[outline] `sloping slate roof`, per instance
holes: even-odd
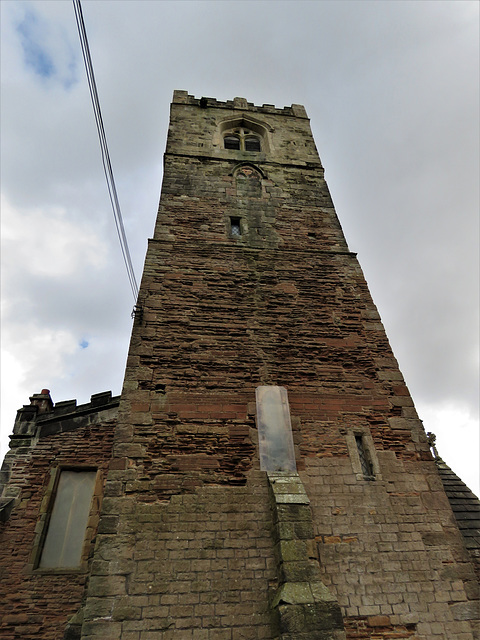
[[[458,524],[460,530],[464,537],[467,548],[476,555],[475,551],[480,551],[480,501],[458,476],[438,457],[435,461],[447,496]]]

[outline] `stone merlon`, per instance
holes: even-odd
[[[299,118],[308,118],[304,105],[293,104],[289,107],[277,108],[273,105],[269,104],[265,104],[257,106],[241,97],[237,97],[232,100],[220,101],[215,98],[206,97],[198,98],[192,95],[189,95],[187,91],[179,90],[174,90],[173,103],[180,104],[185,104],[207,108],[240,109],[238,110],[260,113],[268,113],[278,115],[292,116]]]

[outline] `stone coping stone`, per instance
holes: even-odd
[[[336,599],[322,582],[287,582],[279,587],[272,602],[272,609],[281,604],[311,604],[321,602],[330,602],[335,603]]]

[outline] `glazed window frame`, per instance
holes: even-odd
[[[231,216],[229,219],[229,226],[230,236],[234,238],[241,238],[243,234],[243,230],[242,219],[237,216]]]
[[[375,476],[373,470],[373,465],[369,453],[368,448],[365,444],[364,440],[364,436],[360,434],[356,434],[354,435],[357,447],[357,450],[362,471],[364,478],[369,479],[373,479]]]
[[[370,481],[382,480],[382,476],[373,439],[368,428],[355,428],[348,431],[346,438],[349,455],[352,466],[352,470],[355,475],[357,480]],[[366,466],[362,462],[361,457],[363,453],[366,461]],[[365,471],[370,471],[370,473],[365,473]]]
[[[92,548],[92,542],[98,526],[100,506],[103,490],[103,473],[94,465],[70,465],[68,466],[60,466],[50,470],[50,479],[41,504],[39,517],[36,529],[36,534],[32,551],[30,569],[35,573],[74,574],[87,572],[88,566],[88,561]],[[56,523],[52,517],[54,512],[62,482],[62,475],[64,473],[91,474],[91,489],[89,493],[89,501],[84,512],[84,518],[83,537],[77,547],[78,560],[77,564],[66,565],[61,563],[46,566],[42,560],[46,546],[50,527]],[[70,503],[69,513],[73,507]]]

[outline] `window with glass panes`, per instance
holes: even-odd
[[[62,568],[75,568],[80,566],[88,521],[90,513],[97,472],[93,470],[81,470],[63,469],[60,474],[54,500],[38,566],[39,569]]]

